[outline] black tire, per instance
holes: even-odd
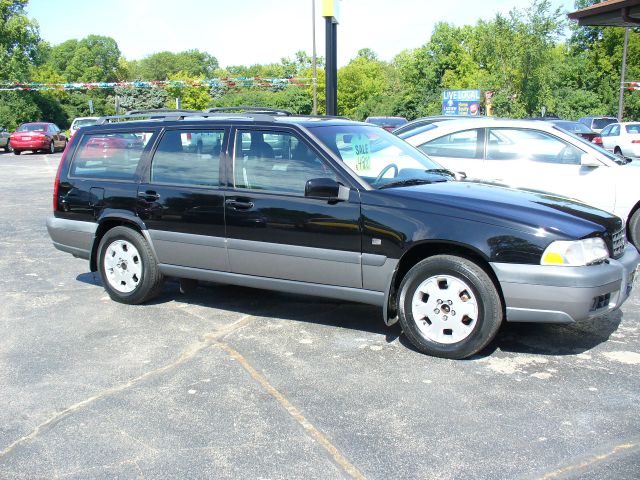
[[[628,226],[630,237],[629,239],[636,249],[640,250],[640,208],[633,213],[628,222]]]
[[[16,155],[20,155],[21,151],[19,150],[15,150],[14,148],[13,153]]]
[[[620,148],[619,147],[615,147],[614,150],[614,154],[620,156],[622,156],[622,153]]]
[[[486,347],[495,338],[503,319],[503,305],[497,289],[489,275],[477,264],[465,258],[449,255],[436,255],[419,262],[409,271],[401,282],[398,298],[399,319],[403,332],[412,344],[421,352],[438,357],[452,359],[461,359],[471,356]],[[453,281],[457,281],[469,288],[471,296],[477,311],[475,319],[459,314],[455,319],[456,311],[448,310],[449,318],[438,310],[434,310],[433,319],[435,332],[450,335],[448,327],[441,330],[437,326],[442,320],[450,322],[445,324],[461,331],[471,329],[470,333],[459,341],[445,343],[429,338],[423,329],[430,329],[433,321],[426,316],[421,319],[414,318],[412,304],[418,288],[427,280],[440,276],[445,276]],[[441,285],[438,279],[435,283],[443,294],[443,299],[448,295],[452,295],[452,291],[448,292],[446,282]],[[457,302],[468,302],[467,294],[458,294]],[[429,301],[424,296],[419,301],[425,301],[425,309]],[[436,312],[442,317],[435,318]],[[417,322],[422,322],[420,327]]]
[[[163,277],[158,268],[156,260],[148,243],[140,233],[130,228],[118,226],[108,231],[101,239],[98,250],[98,268],[106,291],[113,300],[127,304],[139,304],[154,298],[160,292],[163,281]],[[126,292],[120,291],[112,285],[113,280],[109,279],[105,262],[105,256],[110,246],[115,245],[122,241],[127,242],[136,248],[141,269],[140,277],[132,291]]]

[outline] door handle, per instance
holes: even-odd
[[[254,207],[254,203],[250,201],[242,201],[234,199],[228,199],[226,200],[225,201],[225,205],[231,208],[233,208],[239,210],[246,210],[250,209]]]
[[[147,201],[152,202],[157,200],[160,198],[160,194],[154,191],[146,191],[144,192],[138,192],[138,197]]]

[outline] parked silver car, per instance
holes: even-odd
[[[9,142],[9,137],[10,135],[8,131],[4,127],[0,127],[0,148],[4,149],[4,151],[11,151],[11,148]]]
[[[614,213],[624,219],[628,219],[627,233],[634,244],[640,247],[640,193],[636,187],[640,182],[640,169],[618,164],[620,159],[603,149],[551,123],[539,121],[489,119],[442,122],[431,124],[427,130],[416,132],[407,132],[401,137],[450,170],[466,173],[468,180],[489,181],[516,187],[538,190],[578,199],[585,203]]]

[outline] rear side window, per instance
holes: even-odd
[[[98,133],[85,135],[78,146],[70,170],[70,175],[74,177],[80,177],[119,180],[133,180],[143,151],[153,132],[138,132]]]
[[[205,186],[220,186],[220,154],[224,136],[224,130],[181,130],[168,130],[164,134],[153,157],[151,168],[151,183],[157,183],[181,185]]]
[[[630,124],[625,126],[626,132],[630,134],[640,134],[640,123],[636,123],[634,124]]]

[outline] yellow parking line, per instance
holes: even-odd
[[[592,465],[607,459],[612,456],[634,447],[638,447],[638,443],[624,443],[616,446],[609,452],[603,454],[595,455],[578,464],[569,465],[547,473],[540,477],[540,480],[545,480],[557,478],[562,476],[591,466]]]
[[[258,382],[264,389],[268,393],[274,398],[305,431],[308,434],[326,450],[333,459],[351,478],[361,480],[366,477],[353,465],[349,461],[317,428],[306,419],[303,414],[274,387],[270,383],[263,375],[253,368],[249,362],[238,352],[226,344],[221,342],[216,342],[218,346],[226,352],[242,366],[252,378]]]

